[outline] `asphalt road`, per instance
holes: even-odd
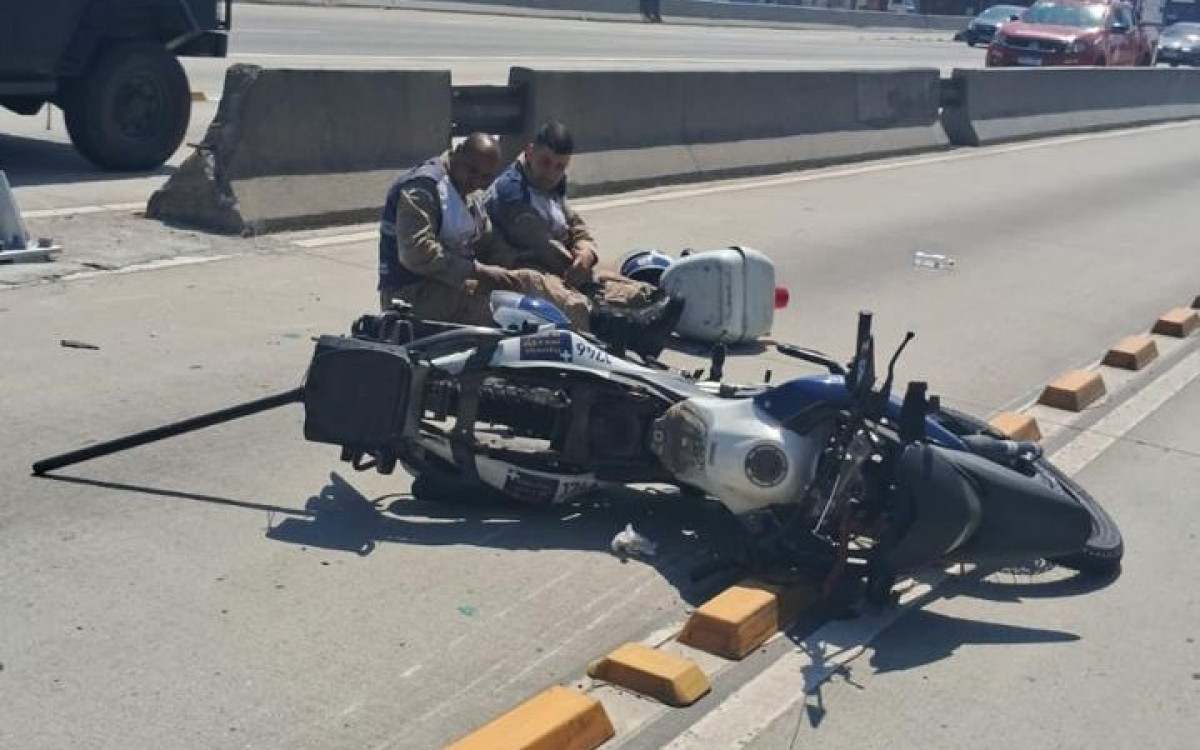
[[[457,84],[504,83],[511,65],[582,69],[764,69],[895,67],[974,67],[982,64],[982,52],[947,40],[947,34],[911,31],[791,30],[590,22],[401,10],[262,6],[250,5],[238,6],[229,59],[186,59],[185,65],[193,91],[219,98],[226,68],[234,62],[297,68],[381,69],[450,69]],[[70,146],[60,111],[26,118],[0,110],[0,169],[7,171],[24,211],[92,205],[142,203],[190,151],[185,144],[199,142],[216,111],[215,101],[196,102],[184,146],[163,169],[151,175],[116,175],[99,171],[78,156]]]
[[[109,274],[0,291],[6,396],[0,409],[0,680],[0,746],[28,748],[435,748],[548,685],[580,675],[587,660],[681,618],[706,595],[686,575],[709,530],[690,508],[666,501],[543,512],[425,504],[408,499],[406,478],[354,473],[328,448],[302,442],[300,410],[289,408],[73,468],[60,479],[29,478],[29,463],[50,453],[295,386],[319,331],[339,331],[373,303],[374,250],[370,240],[305,250],[283,237],[268,245],[198,237],[188,241],[226,259],[141,273]],[[858,308],[877,311],[881,351],[911,328],[920,335],[902,362],[902,378],[925,378],[952,403],[980,414],[1027,401],[1048,379],[1098,358],[1107,347],[1199,293],[1200,257],[1182,224],[1200,187],[1200,124],[1183,124],[650,193],[583,204],[608,259],[634,245],[707,248],[742,242],[771,254],[794,302],[777,320],[775,336],[847,355]],[[960,608],[971,590],[906,621],[888,639],[888,675],[872,678],[871,694],[906,714],[905,739],[938,744],[939,721],[1013,702],[1030,676],[1048,691],[1067,667],[1133,686],[1154,683],[1194,692],[1195,651],[1183,622],[1195,608],[1196,567],[1170,566],[1195,524],[1187,498],[1195,463],[1124,446],[1107,454],[1084,478],[1131,534],[1130,578],[1103,592],[1061,601],[1028,597],[1019,609],[985,602]],[[1067,635],[1026,635],[1035,645],[960,650],[980,668],[1018,658],[994,683],[928,650],[995,633],[991,621]],[[1153,444],[1193,451],[1194,388],[1146,428]],[[133,243],[155,243],[159,226],[122,215],[76,218],[78,244],[122,232]],[[1020,735],[1079,748],[1108,742],[1107,725],[1098,721],[1068,738],[1054,729],[1055,693],[1035,693],[1047,711]],[[630,521],[662,545],[659,558],[622,564],[606,551],[611,536]],[[775,357],[739,356],[728,369],[741,378],[771,367],[777,380],[797,371]],[[948,273],[911,268],[915,249],[953,253],[959,265]],[[855,687],[838,688],[838,728],[857,739]],[[1114,658],[1143,636],[1163,640],[1165,660]],[[1164,723],[1157,746],[1182,746],[1187,716]],[[940,681],[929,706],[902,696],[924,676]],[[100,350],[63,348],[61,339],[89,341]],[[1170,711],[1191,693],[1163,692],[1164,698]],[[1161,547],[1152,541],[1158,528],[1170,525]],[[946,642],[924,637],[951,628]],[[1100,681],[1077,693],[1092,699]]]

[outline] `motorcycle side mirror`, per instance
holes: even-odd
[[[847,387],[856,398],[863,398],[874,385],[875,380],[874,357],[874,339],[871,331],[873,312],[864,310],[859,313],[855,355],[849,368]]]
[[[925,438],[925,420],[928,408],[927,395],[927,383],[920,381],[913,381],[908,384],[902,406],[900,415],[899,434],[902,444],[907,444],[921,440]]]
[[[880,392],[880,398],[885,403],[890,397],[895,375],[895,367],[899,358],[910,342],[915,338],[915,334],[911,331],[909,331],[902,342],[895,351],[889,362],[885,382]]]

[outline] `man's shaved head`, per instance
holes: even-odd
[[[457,190],[464,196],[489,186],[496,176],[501,165],[502,155],[498,139],[490,134],[477,132],[471,134],[454,148],[450,157],[450,176]]]
[[[475,132],[467,136],[455,149],[455,153],[482,155],[495,155],[498,159],[501,154],[499,141],[495,136],[480,132]]]

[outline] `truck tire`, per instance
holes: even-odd
[[[160,167],[176,150],[182,141],[190,118],[191,100],[186,75],[178,60],[161,46],[150,42],[131,42],[114,45],[103,50],[88,71],[67,85],[64,107],[66,125],[73,144],[84,157],[101,168],[122,171],[140,171]]]

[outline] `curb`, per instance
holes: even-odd
[[[615,731],[602,703],[568,687],[554,686],[460,740],[449,746],[446,750],[593,750],[614,737]]]
[[[1102,374],[1102,368],[1135,372],[1143,369],[1159,358],[1160,348],[1155,336],[1171,339],[1187,339],[1200,328],[1200,296],[1196,296],[1190,307],[1173,308],[1162,314],[1154,323],[1149,334],[1138,334],[1123,338],[1112,347],[1097,364],[1089,368],[1067,372],[1045,387],[1036,401],[1015,412],[1002,412],[993,416],[988,424],[992,429],[1010,439],[1040,441],[1045,437],[1034,415],[1023,413],[1037,406],[1079,413],[1098,402],[1108,394]]]
[[[690,660],[666,653],[641,644],[626,644],[602,659],[590,664],[586,673],[591,677],[658,700],[670,706],[685,707],[692,704],[711,691],[710,681],[700,667]]]

